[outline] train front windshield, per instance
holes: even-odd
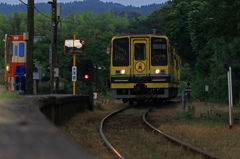
[[[129,66],[129,39],[127,38],[122,38],[120,39],[115,39],[113,42],[113,66]]]
[[[151,62],[152,66],[166,66],[168,64],[167,51],[167,44],[166,39],[162,38],[151,38]]]

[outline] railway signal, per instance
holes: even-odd
[[[90,78],[88,77],[90,76],[86,74],[84,77],[86,79]]]
[[[86,61],[82,61],[79,68],[80,70],[80,78],[82,82],[87,84],[88,85],[89,83],[90,85],[93,79],[93,66],[91,60],[84,60]]]
[[[72,66],[72,81],[77,81],[77,67],[76,66]]]
[[[66,39],[64,43],[64,54],[67,55],[73,55],[73,67],[77,66],[76,65],[76,55],[84,55],[85,53],[85,40],[83,39],[76,39],[76,35],[74,33],[74,39]],[[77,76],[73,76],[75,77],[72,77],[73,85],[73,95],[75,95],[75,87],[76,87],[75,83],[77,79]]]

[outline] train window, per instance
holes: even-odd
[[[145,60],[145,58],[146,48],[144,43],[136,43],[135,46],[135,60]]]
[[[24,57],[24,43],[20,43],[19,46],[19,55],[20,57]]]
[[[16,46],[15,44],[15,56],[17,56],[18,50],[17,51],[18,47],[17,44]]]
[[[152,38],[151,41],[151,62],[152,66],[166,66],[168,64],[167,49],[167,44],[166,39],[162,38]]]
[[[113,62],[113,66],[129,66],[129,39],[127,38],[123,38],[119,39],[115,39],[113,42],[113,56],[112,58]]]

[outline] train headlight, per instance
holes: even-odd
[[[165,74],[165,69],[156,69],[155,72],[155,74]]]
[[[117,70],[115,71],[116,75],[122,75],[126,74],[126,70],[122,69],[124,70]]]
[[[160,69],[156,69],[155,72],[155,74],[159,74],[160,73]]]
[[[121,70],[121,74],[126,74],[126,71],[125,70]]]

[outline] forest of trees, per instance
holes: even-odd
[[[121,13],[123,11],[131,11],[139,13],[137,14],[142,14],[146,16],[156,10],[162,6],[167,4],[167,2],[160,4],[154,4],[146,5],[139,7],[135,7],[131,5],[127,6],[122,5],[122,4],[110,2],[103,2],[99,0],[84,0],[82,1],[76,1],[65,3],[60,3],[56,4],[61,7],[63,17],[64,17],[68,16],[71,12],[75,11],[76,12],[80,11],[83,12],[87,11],[91,11],[94,15],[98,13],[102,13],[108,10],[113,11],[117,13]],[[8,17],[16,12],[24,12],[28,11],[26,5],[22,4],[22,3],[18,5],[12,5],[4,3],[0,3],[0,11],[1,11]],[[42,12],[46,12],[51,13],[51,7],[52,6],[47,3],[35,3],[35,7]]]
[[[123,16],[117,16],[114,12],[106,11],[108,12],[94,14],[90,11],[80,12],[73,12],[69,15],[65,17],[61,25],[58,25],[58,53],[60,64],[61,77],[65,79],[65,90],[70,94],[72,90],[71,74],[72,58],[63,54],[63,47],[64,39],[72,38],[75,33],[77,38],[84,38],[86,41],[86,55],[77,57],[77,63],[85,59],[91,59],[95,68],[95,79],[93,85],[99,89],[107,90],[106,81],[109,77],[110,56],[106,54],[106,48],[110,42],[113,36],[125,34],[147,34],[152,33],[152,29],[157,29],[158,34],[164,34],[170,38],[170,42],[176,49],[183,62],[181,69],[181,83],[180,92],[186,88],[186,83],[189,82],[192,89],[192,95],[196,98],[200,99],[205,97],[205,85],[209,85],[208,99],[212,101],[225,102],[229,101],[228,100],[227,72],[223,67],[228,56],[235,60],[232,67],[233,89],[233,94],[234,104],[239,103],[240,97],[240,52],[240,35],[240,2],[237,0],[173,0],[168,2],[169,4],[162,7],[147,16],[141,16],[129,19],[127,15]],[[46,92],[49,88],[49,70],[47,69],[49,66],[49,46],[51,42],[51,23],[50,14],[46,13],[42,15],[36,12],[35,17],[35,36],[44,36],[43,40],[34,43],[34,60],[39,62],[43,69],[43,75],[42,84],[40,84],[40,90]],[[26,13],[16,12],[8,17],[4,14],[0,12],[0,38],[4,39],[4,34],[8,34],[12,33],[12,24],[15,20],[19,35],[26,31]],[[0,44],[0,75],[4,67],[4,43],[1,39]],[[77,93],[81,92],[85,86],[81,82],[77,82]]]

